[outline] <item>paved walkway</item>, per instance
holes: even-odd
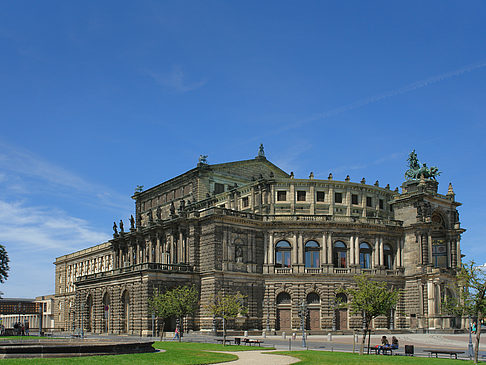
[[[255,365],[261,364],[284,365],[293,364],[300,361],[299,359],[290,356],[276,355],[271,354],[272,351],[246,351],[228,352],[216,351],[219,352],[232,354],[238,356],[238,360],[227,362],[223,364],[246,365],[250,364]]]

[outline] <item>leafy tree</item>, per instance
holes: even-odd
[[[366,337],[368,334],[368,353],[369,355],[370,335],[370,325],[372,320],[377,317],[383,315],[387,316],[396,305],[399,297],[399,291],[388,288],[387,283],[383,281],[377,281],[371,280],[369,276],[362,274],[355,277],[356,287],[346,289],[342,291],[349,295],[351,299],[348,305],[352,314],[359,314],[363,315],[364,331],[360,350],[360,354],[363,354]]]
[[[460,292],[459,300],[451,300],[449,305],[445,306],[449,313],[452,313],[458,315],[467,315],[471,316],[477,320],[477,328],[474,351],[474,363],[478,364],[478,358],[481,330],[481,323],[486,313],[486,272],[481,268],[475,265],[475,261],[470,262],[462,265],[461,271],[458,275],[458,283],[460,288]]]
[[[244,299],[247,297],[238,292],[234,294],[225,294],[219,293],[215,298],[214,303],[208,305],[210,312],[216,317],[223,318],[223,344],[225,344],[226,334],[226,330],[225,323],[227,319],[234,318],[239,315],[245,315],[248,313],[248,309],[244,305]]]
[[[8,278],[9,264],[9,258],[6,250],[4,246],[0,244],[0,283],[4,283],[7,278]],[[0,298],[3,293],[1,291],[0,293]]]
[[[168,290],[163,293],[156,291],[154,295],[149,300],[149,306],[158,319],[162,321],[162,328],[164,328],[165,322],[168,318],[174,317],[178,319],[180,326],[181,334],[179,337],[179,342],[183,332],[183,321],[184,317],[194,314],[198,307],[199,297],[199,293],[195,286],[180,286],[175,288]]]

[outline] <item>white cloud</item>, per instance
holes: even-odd
[[[16,202],[12,203],[0,200],[0,221],[4,223],[0,235],[0,242],[8,242],[9,246],[15,248],[15,250],[28,250],[28,252],[43,250],[54,250],[58,252],[67,250],[74,250],[94,245],[109,239],[110,237],[104,233],[97,232],[90,226],[88,222],[82,219],[70,216],[60,210],[55,210],[43,207],[32,207],[26,206],[21,202]]]
[[[36,193],[39,194],[47,193],[64,197],[74,195],[78,201],[84,204],[91,204],[103,208],[115,208],[118,210],[126,210],[129,200],[127,196],[123,196],[112,191],[101,185],[92,183],[64,168],[56,165],[37,156],[27,150],[12,146],[0,140],[0,169],[3,170],[0,174],[0,181],[3,185],[3,190],[14,195],[28,195]],[[32,186],[35,186],[35,191],[32,190]]]
[[[156,73],[149,70],[148,75],[154,79],[157,83],[179,93],[183,93],[195,90],[199,88],[204,86],[207,82],[207,80],[202,80],[195,82],[189,82],[186,75],[180,66],[174,66],[171,72],[166,74]]]

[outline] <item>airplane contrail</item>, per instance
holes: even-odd
[[[448,72],[422,80],[414,82],[410,84],[400,88],[387,92],[362,99],[349,104],[344,105],[328,111],[320,113],[309,118],[295,122],[284,127],[279,130],[281,132],[298,127],[304,124],[324,119],[374,103],[381,101],[385,99],[407,93],[445,80],[457,76],[479,69],[486,67],[486,62],[476,63],[478,64],[469,65],[453,71]]]

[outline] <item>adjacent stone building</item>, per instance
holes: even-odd
[[[312,173],[305,180],[286,173],[266,159],[261,145],[257,158],[249,160],[210,165],[202,155],[197,167],[145,191],[139,190],[134,194],[136,219],[131,216],[128,229],[121,223],[114,225],[113,240],[56,259],[55,326],[70,331],[84,327],[85,331],[147,335],[152,333],[152,319],[147,300],[156,289],[163,290],[179,285],[194,284],[200,289],[200,309],[194,317],[186,319],[186,328],[209,332],[221,324],[209,312],[206,305],[219,293],[240,292],[246,296],[247,316],[236,319],[229,327],[252,330],[287,331],[300,328],[299,306],[304,300],[309,308],[306,325],[312,333],[349,330],[362,327],[361,318],[336,305],[337,300],[346,301],[350,299],[338,293],[340,288],[354,285],[353,276],[364,272],[401,290],[399,305],[388,316],[374,319],[373,328],[445,330],[461,327],[462,321],[441,312],[441,303],[456,295],[455,276],[461,264],[460,237],[464,231],[460,226],[454,192],[450,184],[446,195],[438,194],[437,169],[419,165],[414,151],[409,157],[410,167],[400,191],[380,186],[378,182],[368,186],[364,179],[359,182],[333,180],[332,174],[325,180],[315,179]],[[170,321],[166,330],[175,325]]]

